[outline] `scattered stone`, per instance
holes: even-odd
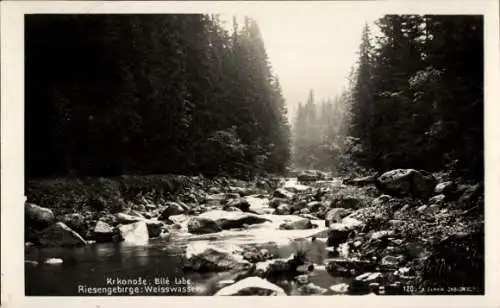
[[[351,209],[339,208],[334,208],[330,210],[327,213],[325,218],[327,226],[334,223],[340,223],[343,218],[347,216],[353,212]]]
[[[331,261],[326,265],[326,270],[331,276],[350,277],[355,276],[360,273],[371,271],[375,270],[376,264],[372,262],[359,260],[350,259],[336,259]]]
[[[291,277],[295,276],[300,273],[306,273],[310,271],[312,264],[306,264],[304,259],[305,258],[295,254],[285,259],[275,259],[269,260],[262,262],[258,262],[256,265],[255,272],[257,276],[266,278],[287,277]]]
[[[297,176],[297,180],[300,182],[310,182],[317,181],[321,179],[321,176],[319,172],[311,170],[307,171],[304,171],[300,172]]]
[[[382,206],[388,204],[389,202],[392,198],[391,196],[383,194],[383,195],[380,196],[376,198],[372,201],[372,206]]]
[[[284,184],[282,188],[288,191],[293,193],[304,192],[310,189],[310,187],[299,183],[295,181],[289,180]]]
[[[210,194],[217,194],[221,192],[219,188],[217,187],[210,187],[207,192]]]
[[[394,230],[380,230],[382,231],[377,231],[371,234],[371,240],[378,240],[380,239],[389,237],[395,234]]]
[[[303,275],[299,275],[295,277],[295,278],[299,284],[305,284],[309,283],[309,276],[306,274],[301,274]]]
[[[292,207],[288,204],[281,204],[276,208],[275,213],[275,214],[280,215],[290,215],[292,211]]]
[[[447,182],[443,182],[436,185],[434,192],[437,194],[445,194],[443,195],[448,196],[450,195],[456,190],[457,186],[453,181],[445,181]]]
[[[342,219],[341,224],[345,226],[345,228],[353,230],[357,228],[363,228],[364,224],[362,221],[348,216]]]
[[[424,205],[426,204],[422,205],[415,210],[420,213],[421,213],[425,211],[428,207],[428,205]]]
[[[45,229],[38,233],[38,241],[41,245],[48,246],[71,246],[86,245],[86,241],[76,232],[63,223],[58,221],[57,223]]]
[[[270,208],[274,208],[276,209],[280,204],[287,203],[287,200],[283,198],[272,198],[269,202],[269,206]]]
[[[134,216],[121,212],[116,214],[115,214],[117,222],[120,224],[128,224],[140,221],[142,220],[141,217]]]
[[[107,242],[112,241],[115,237],[117,233],[113,227],[112,227],[107,223],[103,221],[99,220],[96,224],[95,229],[94,227],[93,237],[96,242]]]
[[[219,287],[217,288],[221,288],[234,284],[235,282],[235,280],[231,279],[226,279],[228,280],[224,280],[218,281],[217,286]]]
[[[314,228],[314,226],[310,220],[306,218],[301,218],[293,220],[290,221],[286,221],[279,226],[280,231],[281,230],[301,230],[310,229]]]
[[[218,291],[214,296],[235,296],[250,295],[283,296],[287,296],[283,289],[259,277],[248,277]]]
[[[170,216],[183,214],[186,212],[186,208],[185,208],[178,203],[174,202],[168,202],[165,209],[162,212],[159,218],[157,219],[161,220],[165,220],[169,219]]]
[[[296,292],[298,293],[297,295],[307,296],[308,295],[321,295],[327,292],[328,290],[317,285],[311,282],[307,283],[298,287]]]
[[[378,281],[383,277],[382,273],[378,272],[373,272],[375,273],[369,272],[367,272],[356,277],[355,280],[357,280],[369,283]]]
[[[406,223],[402,220],[394,219],[390,220],[389,219],[388,224],[393,228],[398,228],[404,225]]]
[[[226,209],[226,207],[231,207],[239,209],[241,211],[245,212],[249,210],[251,205],[245,198],[240,198],[229,201],[225,206],[224,209]]]
[[[339,283],[341,284],[332,285],[329,289],[334,292],[338,294],[344,294],[348,292],[349,286],[348,284],[344,283]]]
[[[352,209],[358,209],[363,206],[362,205],[362,201],[357,198],[352,196],[346,196],[342,195],[332,200],[331,205],[331,207],[341,208]]]
[[[446,198],[447,197],[443,194],[439,194],[439,195],[434,196],[429,199],[429,203],[434,204],[443,204],[445,202]]]
[[[396,256],[386,255],[388,256],[384,256],[381,261],[381,265],[386,266],[393,267],[397,266],[403,262],[404,262],[404,258],[405,259],[403,255]]]
[[[401,275],[409,275],[411,273],[411,269],[408,267],[402,267],[398,269],[398,274]]]
[[[190,242],[186,249],[186,259],[185,268],[200,272],[216,272],[239,269],[251,269],[251,264],[247,261],[241,256],[242,251],[240,247],[228,245],[224,247],[220,247],[212,245],[207,242]]]
[[[274,197],[281,198],[289,200],[293,198],[294,194],[290,192],[285,189],[281,188],[280,188],[276,190],[273,195]]]
[[[222,230],[218,224],[213,220],[208,218],[198,217],[192,217],[189,221],[187,225],[188,232],[194,234],[199,234],[214,233],[219,232]]]
[[[43,263],[50,265],[58,265],[63,263],[63,260],[60,258],[50,258],[44,261],[46,262]]]

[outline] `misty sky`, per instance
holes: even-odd
[[[347,84],[347,77],[353,65],[357,60],[357,54],[360,42],[362,28],[366,20],[371,26],[373,21],[381,15],[374,12],[344,7],[337,10],[320,10],[316,9],[312,12],[302,7],[300,10],[291,7],[279,13],[273,11],[251,12],[248,16],[256,20],[259,26],[273,70],[279,77],[288,107],[292,107],[289,113],[293,114],[299,101],[304,102],[307,98],[309,89],[313,89],[317,100],[324,98],[333,97],[341,92],[342,88]],[[226,22],[227,27],[231,28],[232,16],[225,15],[220,17]],[[238,20],[243,19],[242,15],[237,14]]]

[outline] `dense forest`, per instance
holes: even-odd
[[[272,72],[258,26],[254,20],[246,18],[242,26],[233,21],[233,31],[225,31],[218,17],[198,14],[189,15],[25,15],[25,104],[26,176],[33,177],[138,174],[163,174],[167,173],[245,176],[266,171],[275,173],[284,171],[289,158],[290,129],[278,78]]]
[[[456,16],[434,15],[428,16],[406,15],[387,15],[377,20],[375,32],[366,25],[363,30],[359,52],[359,60],[350,77],[350,85],[342,94],[333,100],[315,100],[312,91],[305,103],[299,104],[294,123],[294,145],[295,163],[300,167],[337,169],[341,171],[354,168],[385,170],[393,168],[419,168],[431,171],[451,170],[457,175],[475,179],[482,179],[483,173],[483,25],[481,16]]]
[[[271,67],[257,22],[249,17],[226,26],[217,15],[189,14],[152,15],[25,15],[25,202],[24,207],[25,295],[110,295],[118,289],[102,277],[141,281],[134,290],[155,280],[155,288],[190,288],[190,282],[182,286],[176,279],[192,281],[197,290],[137,291],[125,295],[389,295],[484,294],[483,65],[483,21],[481,16],[447,16],[385,15],[372,26],[360,24],[359,61],[353,66],[344,90],[335,97],[319,97],[311,90],[289,120],[280,82]],[[315,87],[313,75],[299,80],[306,89]],[[170,277],[174,284],[156,284],[156,277]],[[315,62],[310,58],[303,60],[310,69]],[[86,253],[76,247],[94,247]],[[62,279],[52,279],[55,270]],[[345,61],[331,56],[331,61]]]

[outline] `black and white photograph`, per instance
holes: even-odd
[[[485,295],[486,267],[485,208],[498,205],[485,203],[485,15],[477,14],[385,12],[334,1],[325,9],[313,1],[310,6],[283,5],[283,10],[214,10],[194,12],[67,12],[26,13],[23,17],[23,50],[18,51],[23,60],[23,131],[17,132],[23,146],[22,161],[23,203],[14,206],[24,213],[8,232],[22,234],[24,271],[20,271],[26,297],[245,296],[354,296]]]

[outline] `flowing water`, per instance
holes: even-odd
[[[231,244],[244,245],[276,243],[278,250],[273,252],[284,258],[288,257],[301,246],[315,264],[315,270],[309,275],[310,281],[322,287],[327,288],[334,284],[343,282],[341,278],[331,276],[325,271],[324,266],[325,261],[329,256],[323,240],[319,239],[313,243],[307,237],[317,233],[325,229],[323,221],[314,221],[319,227],[314,229],[304,230],[277,230],[276,226],[290,216],[264,215],[274,221],[252,226],[243,230],[227,230],[217,233],[200,236],[187,236],[177,239],[151,239],[147,245],[133,245],[125,243],[101,243],[75,248],[64,248],[58,247],[50,248],[26,247],[25,260],[38,261],[38,265],[31,263],[26,263],[25,287],[27,295],[57,295],[61,296],[74,295],[84,295],[80,289],[86,287],[108,287],[110,279],[146,279],[152,282],[156,279],[168,279],[172,281],[181,281],[190,279],[194,285],[201,286],[196,293],[203,294],[204,284],[212,280],[217,274],[209,274],[189,273],[183,272],[183,259],[186,245],[191,241],[208,241],[214,245],[226,246]],[[56,265],[43,264],[49,258],[61,258],[64,263]],[[186,295],[186,292],[171,290],[168,295]],[[138,294],[121,294],[124,295],[142,295]],[[298,241],[293,239],[304,239]]]
[[[262,224],[252,225],[240,230],[225,230],[221,232],[199,236],[184,233],[179,238],[159,239],[150,239],[147,244],[135,245],[124,243],[101,243],[75,248],[50,248],[26,247],[25,256],[25,285],[26,295],[57,295],[61,296],[76,295],[86,295],[81,290],[86,287],[109,287],[112,279],[147,279],[150,285],[155,279],[168,279],[172,282],[179,281],[181,285],[184,280],[190,279],[193,284],[198,287],[191,295],[210,295],[206,285],[216,280],[223,280],[225,276],[213,273],[205,274],[183,272],[185,248],[188,243],[194,241],[207,241],[216,246],[239,245],[251,245],[258,244],[262,247],[269,243],[270,251],[282,258],[287,258],[299,249],[306,252],[309,258],[315,265],[315,270],[309,274],[309,280],[317,285],[327,289],[334,284],[345,282],[343,278],[330,276],[325,270],[327,259],[331,256],[325,246],[325,238],[312,242],[310,237],[326,229],[324,221],[312,221],[318,228],[303,230],[278,230],[278,226],[287,219],[296,219],[298,216],[264,214],[271,221]],[[296,179],[287,179],[283,187],[294,186],[299,190],[307,188],[297,183]],[[60,258],[64,263],[55,265],[43,264],[49,258]],[[185,291],[178,291],[171,289],[166,295],[187,295]],[[119,295],[145,295],[144,290],[138,294],[124,293]],[[340,181],[332,181],[329,185],[340,185]],[[254,199],[261,206],[267,206]]]

